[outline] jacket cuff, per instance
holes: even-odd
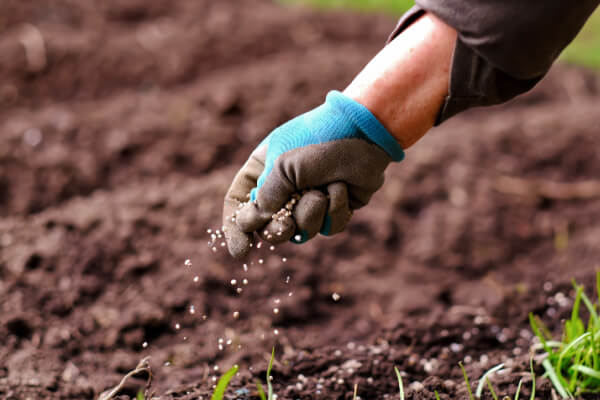
[[[518,79],[502,71],[493,65],[464,42],[459,35],[452,57],[448,93],[443,104],[438,113],[435,124],[436,126],[455,115],[470,108],[482,106],[488,106],[503,103],[522,93],[528,91],[540,81],[543,75],[532,79]],[[389,36],[386,43],[389,43],[428,11],[416,4],[401,17],[395,28]]]

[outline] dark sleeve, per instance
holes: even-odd
[[[433,14],[458,31],[458,36],[453,55],[450,77],[449,93],[438,117],[437,124],[468,108],[502,103],[530,89],[545,76],[552,64],[563,50],[574,38],[597,6],[600,0],[579,0],[572,2],[561,0],[416,0],[417,5],[403,15],[388,41],[394,38],[427,11]]]

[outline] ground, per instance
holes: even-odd
[[[433,389],[445,400],[467,396],[457,362],[462,360],[472,381],[501,361],[510,369],[492,380],[501,393],[513,394],[519,378],[524,377],[524,395],[530,392],[528,311],[538,313],[558,337],[561,319],[569,313],[572,277],[590,287],[599,256],[600,191],[596,173],[600,168],[600,77],[589,72],[559,65],[532,92],[504,106],[468,112],[446,122],[407,152],[406,160],[389,168],[385,185],[367,208],[357,212],[347,233],[299,246],[289,244],[254,251],[247,272],[216,241],[216,251],[211,250],[207,229],[218,229],[223,195],[234,174],[260,139],[278,124],[320,103],[329,89],[341,89],[384,42],[395,21],[385,17],[289,10],[263,0],[103,1],[56,0],[41,7],[14,0],[0,2],[0,381],[0,399],[91,399],[115,384],[145,356],[151,356],[154,395],[164,399],[208,399],[214,378],[237,362],[241,374],[233,380],[229,398],[255,398],[254,381],[263,380],[272,346],[277,351],[272,382],[280,399],[350,399],[356,382],[361,399],[397,398],[394,365],[403,372],[408,399],[433,399]],[[144,384],[143,377],[128,382],[120,397],[134,396]],[[538,398],[550,399],[550,384],[538,379]]]

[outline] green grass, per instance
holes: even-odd
[[[239,366],[235,365],[221,376],[213,393],[211,400],[222,400],[232,377],[238,372],[238,367]]]
[[[473,395],[470,382],[462,362],[458,362],[462,372],[469,396],[469,400],[473,400],[480,399],[483,393],[484,385],[486,385],[494,400],[498,400],[499,398],[488,377],[504,368],[504,364],[500,364],[491,368],[483,374],[479,380],[479,383],[476,390],[475,395]],[[533,360],[530,360],[530,372],[532,380],[532,390],[530,400],[535,400],[536,385],[535,374],[533,368]],[[523,379],[521,379],[518,384],[517,389],[515,393],[514,400],[519,400]],[[502,400],[511,400],[510,396],[504,396]],[[436,398],[439,398],[436,391]]]
[[[570,319],[564,322],[562,337],[560,341],[553,340],[552,335],[539,319],[530,313],[530,323],[533,331],[540,341],[541,347],[545,352],[546,357],[542,363],[548,377],[552,382],[559,395],[563,398],[569,398],[586,393],[600,393],[600,320],[598,316],[598,310],[600,306],[600,269],[596,275],[596,289],[598,293],[598,300],[594,304],[585,293],[584,286],[572,282],[576,293]],[[589,315],[587,323],[579,316],[582,302]]]
[[[403,384],[402,380],[401,375],[397,367],[395,365],[394,369],[398,382],[399,386],[400,400],[404,400],[404,391]]]
[[[569,63],[600,69],[600,9],[598,9],[590,18],[578,36],[562,54],[560,58]],[[414,5],[414,0],[278,0],[285,4],[303,4],[315,7],[321,9],[350,9],[365,12],[369,12],[386,13],[397,17]]]
[[[545,376],[551,381],[559,395],[563,398],[570,398],[584,394],[595,393],[600,393],[600,320],[598,313],[600,306],[600,269],[596,275],[596,289],[598,293],[598,298],[595,304],[586,294],[583,286],[573,282],[573,286],[576,293],[570,319],[565,321],[561,341],[553,340],[552,335],[540,320],[532,314],[529,315],[530,323],[533,331],[540,341],[539,349],[543,349],[545,358],[542,363],[546,372]],[[499,399],[490,381],[489,377],[503,368],[503,364],[498,365],[485,372],[480,379],[474,396],[471,385],[463,364],[459,363],[467,389],[469,400],[481,399],[485,384],[494,399]],[[276,350],[273,348],[266,374],[267,390],[266,395],[260,382],[256,383],[260,400],[273,400],[272,378],[271,374]],[[212,396],[212,400],[222,400],[231,379],[238,371],[238,367],[234,366],[220,378]],[[399,387],[400,399],[404,400],[404,390],[400,371],[394,367]],[[532,385],[531,400],[535,399],[535,390],[536,380],[533,368],[533,359],[530,363]],[[580,315],[582,303],[589,316],[586,324]],[[518,384],[514,399],[519,400],[522,384],[522,378]],[[353,399],[357,398],[357,386],[355,385]],[[435,392],[436,400],[440,396]],[[506,395],[503,399],[511,399]]]
[[[578,36],[575,41],[570,44],[561,55],[561,59],[569,63],[600,69],[600,9],[597,9],[587,22]]]
[[[278,0],[285,4],[306,4],[321,9],[349,9],[367,12],[380,12],[398,16],[410,8],[414,4],[414,0]]]

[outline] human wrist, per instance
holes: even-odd
[[[345,90],[344,94],[366,107],[394,137],[403,149],[410,147],[432,127],[448,90],[450,64],[456,39],[456,31],[431,14],[425,14],[405,30],[378,54],[361,72]]]

